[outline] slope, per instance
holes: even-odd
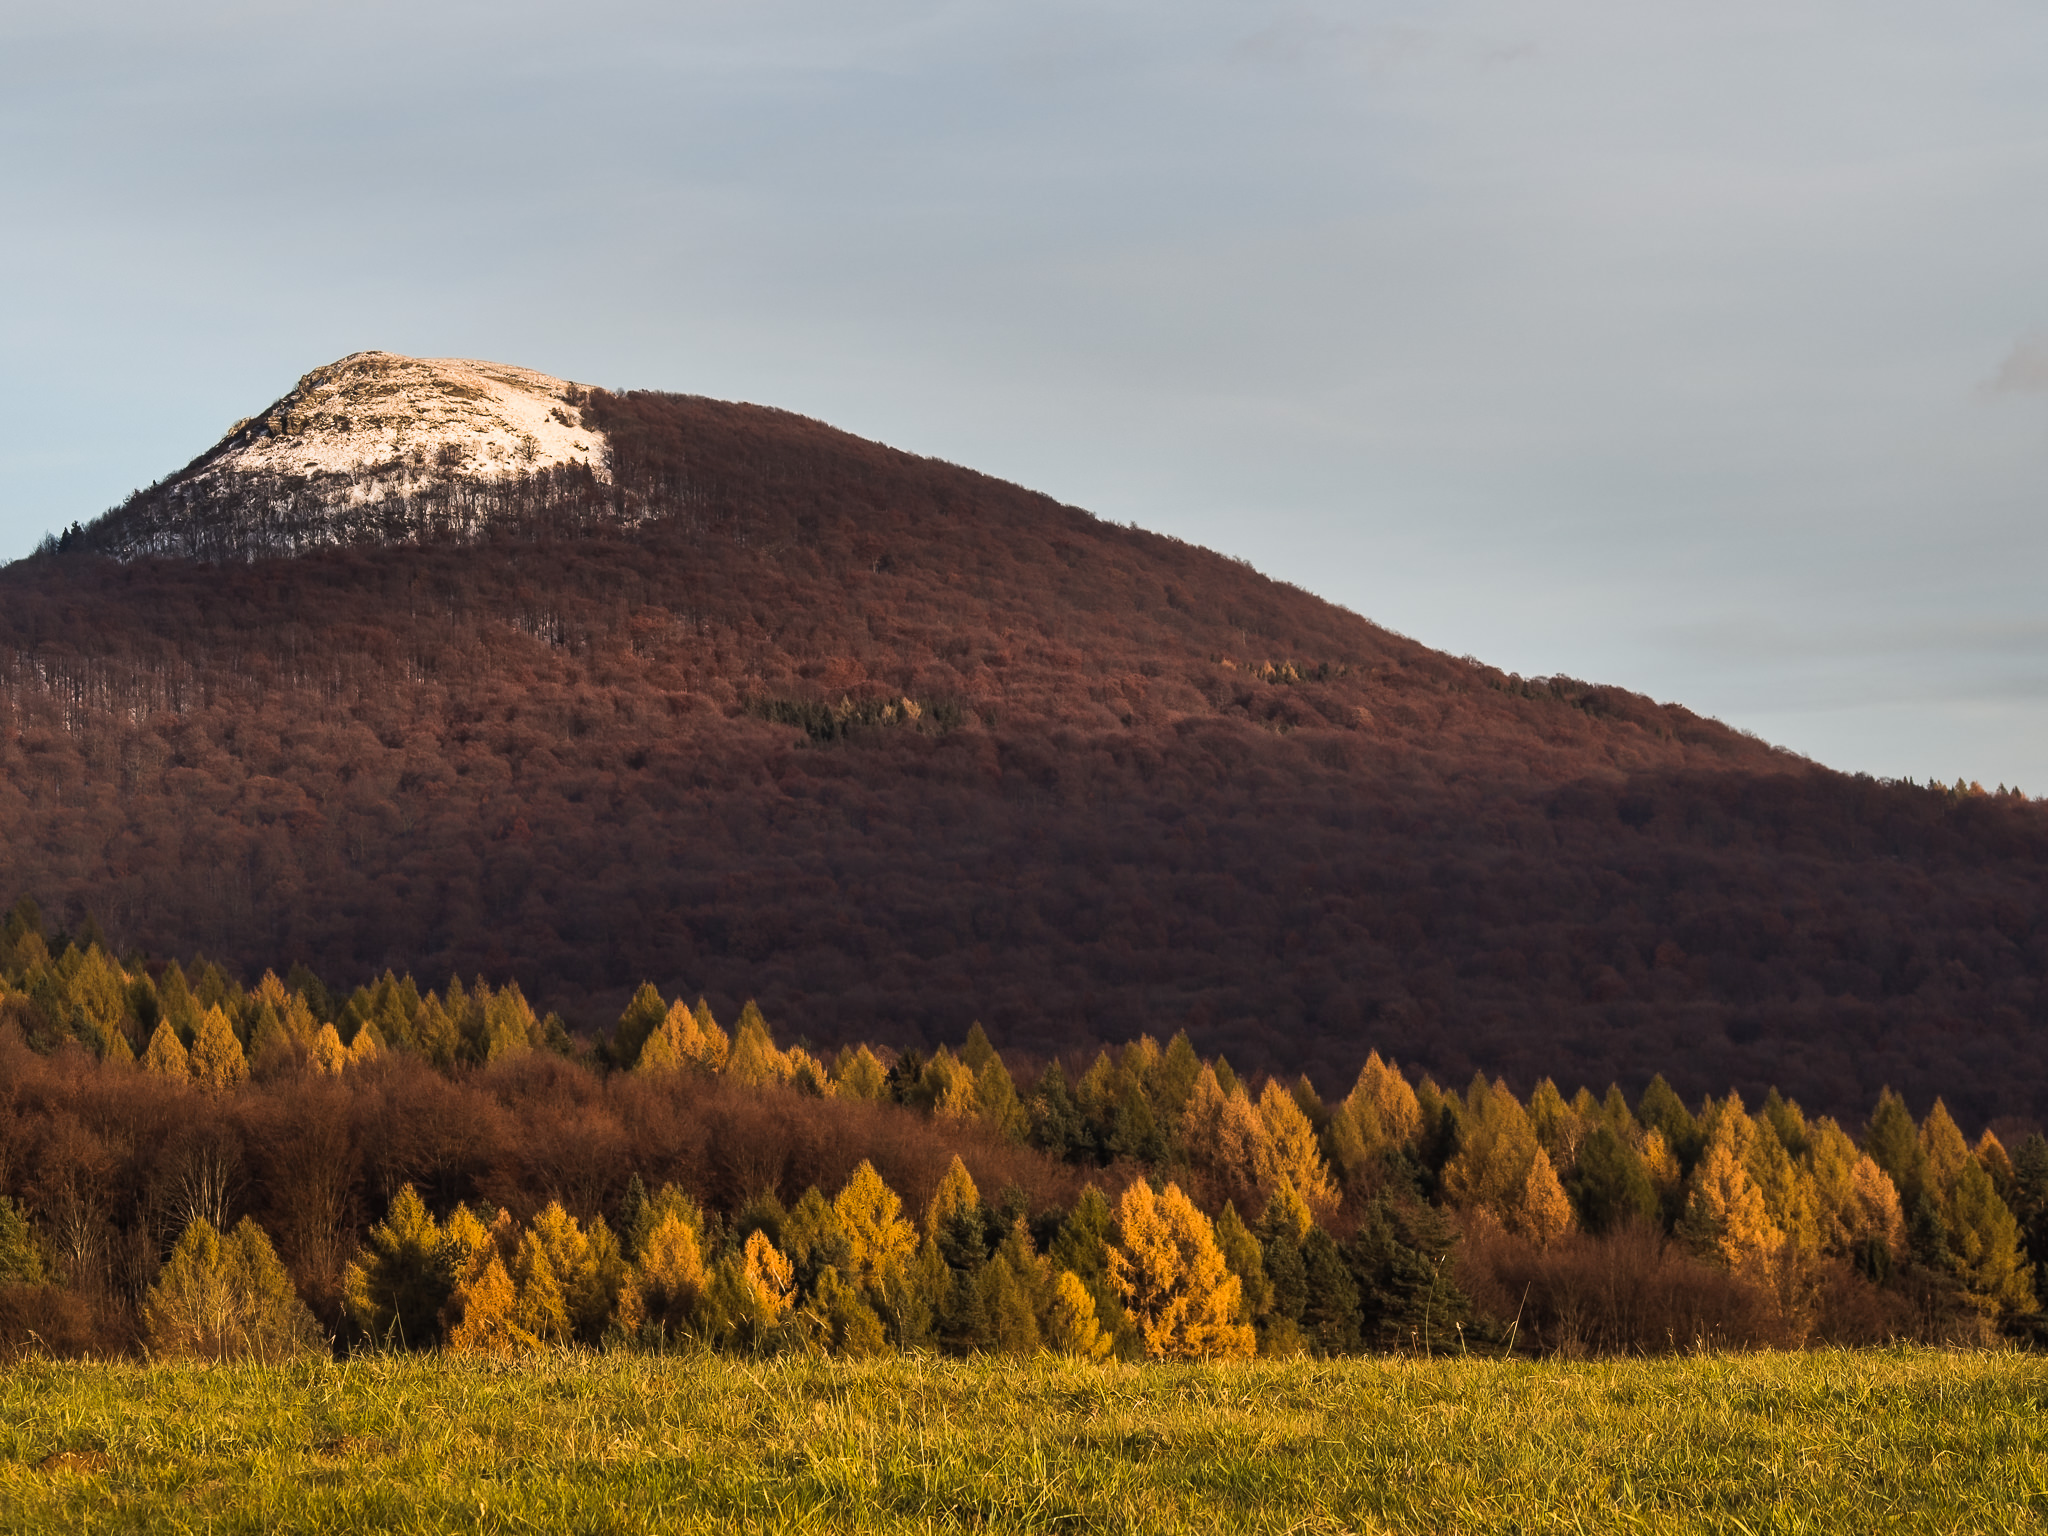
[[[1875,783],[1829,773],[1675,707],[1567,680],[1524,680],[1438,654],[1222,557],[778,412],[674,396],[589,394],[579,423],[608,443],[607,476],[565,466],[502,487],[488,517],[408,542],[364,538],[283,560],[237,544],[233,499],[215,500],[222,564],[67,553],[0,572],[0,885],[97,918],[126,946],[212,954],[248,970],[303,959],[337,982],[385,967],[516,976],[532,996],[596,1025],[640,978],[710,996],[723,1013],[753,995],[784,1030],[816,1042],[955,1038],[978,1017],[1002,1044],[1046,1052],[1179,1027],[1246,1067],[1310,1071],[1332,1089],[1370,1044],[1449,1079],[1486,1071],[1636,1085],[1660,1069],[1686,1092],[1777,1083],[1815,1108],[1859,1112],[1883,1081],[1981,1117],[2048,1112],[2042,810],[2021,800]],[[76,542],[113,548],[126,508]]]

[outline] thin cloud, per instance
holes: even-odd
[[[2004,394],[2033,393],[2048,393],[2048,333],[2037,333],[2019,341],[1987,386],[1990,392]]]

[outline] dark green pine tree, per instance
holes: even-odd
[[[1657,1130],[1663,1137],[1667,1146],[1683,1168],[1690,1169],[1702,1153],[1702,1139],[1697,1122],[1682,1100],[1660,1073],[1651,1080],[1638,1101],[1635,1117],[1645,1130]]]
[[[1217,1243],[1227,1265],[1240,1281],[1240,1307],[1238,1321],[1253,1326],[1270,1308],[1273,1293],[1265,1271],[1262,1249],[1257,1239],[1241,1220],[1233,1204],[1227,1201],[1214,1224]]]
[[[1073,1271],[1094,1300],[1097,1318],[1104,1330],[1114,1336],[1125,1326],[1124,1310],[1109,1273],[1109,1254],[1114,1234],[1114,1215],[1103,1193],[1092,1184],[1085,1189],[1049,1246],[1049,1256],[1056,1270]]]
[[[1891,1179],[1909,1216],[1909,1226],[1915,1219],[1915,1206],[1923,1191],[1923,1155],[1920,1145],[1918,1129],[1902,1098],[1887,1086],[1881,1093],[1863,1139],[1864,1150]]]
[[[617,1220],[616,1229],[623,1241],[626,1259],[636,1262],[640,1259],[640,1243],[644,1235],[642,1229],[648,1205],[647,1192],[637,1171],[631,1175],[626,1189],[615,1212]]]
[[[941,1299],[935,1324],[940,1343],[951,1352],[962,1354],[977,1352],[989,1346],[990,1322],[983,1298],[983,1288],[977,1271],[953,1268]]]
[[[1305,1300],[1300,1323],[1305,1340],[1316,1353],[1326,1356],[1357,1354],[1361,1346],[1361,1307],[1358,1287],[1335,1240],[1321,1227],[1313,1227],[1301,1244],[1300,1257],[1303,1268]]]
[[[1581,1143],[1567,1193],[1583,1227],[1595,1236],[1637,1221],[1653,1224],[1659,1217],[1659,1197],[1640,1156],[1633,1147],[1604,1122],[1593,1129]]]
[[[1034,1091],[1029,1107],[1031,1126],[1029,1137],[1032,1144],[1064,1162],[1093,1162],[1095,1149],[1083,1115],[1071,1092],[1064,1071],[1056,1060],[1046,1070]]]
[[[1472,1306],[1453,1278],[1452,1254],[1458,1231],[1444,1212],[1424,1204],[1392,1201],[1383,1197],[1372,1201],[1344,1253],[1360,1293],[1362,1331],[1367,1342],[1381,1347],[1432,1353],[1457,1348],[1459,1325],[1470,1326]]]
[[[647,1038],[667,1018],[668,1006],[652,983],[643,983],[620,1016],[609,1047],[609,1058],[613,1067],[627,1071],[634,1065]]]
[[[1308,1284],[1301,1246],[1291,1219],[1276,1202],[1261,1223],[1258,1234],[1270,1297],[1267,1313],[1268,1320],[1300,1325],[1308,1298]]]
[[[1155,1166],[1166,1161],[1171,1149],[1142,1086],[1134,1080],[1125,1084],[1114,1111],[1107,1144],[1112,1155]]]
[[[2048,1138],[2035,1131],[2023,1141],[2013,1159],[2014,1174],[2010,1206],[2017,1221],[2030,1259],[2035,1267],[2037,1296],[2048,1297]]]

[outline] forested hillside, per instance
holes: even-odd
[[[70,924],[92,911],[118,953],[206,953],[245,974],[297,959],[323,975],[481,973],[560,1013],[571,1035],[606,1026],[643,977],[731,1016],[748,997],[819,1051],[864,1037],[924,1049],[974,1023],[1034,1054],[1178,1031],[1245,1067],[1340,1083],[1370,1042],[1449,1083],[1484,1068],[1525,1090],[1546,1074],[1640,1089],[1659,1070],[1685,1095],[1780,1086],[1820,1112],[1860,1116],[1885,1084],[1979,1120],[2048,1113],[2044,810],[2014,794],[1878,783],[1827,772],[1667,704],[1564,679],[1523,679],[1433,652],[1228,559],[773,411],[679,397],[591,393],[579,409],[610,446],[609,479],[575,467],[486,486],[447,477],[352,525],[367,542],[267,559],[236,531],[307,487],[266,483],[203,508],[217,561],[107,558],[128,518],[166,518],[172,485],[0,574],[0,888],[29,892]]]

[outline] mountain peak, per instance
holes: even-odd
[[[242,422],[200,462],[199,473],[354,474],[401,466],[450,468],[471,476],[509,475],[574,464],[603,468],[603,435],[584,429],[576,415],[583,392],[569,382],[527,369],[473,359],[419,359],[382,351],[363,351],[314,370],[267,410]]]
[[[585,388],[533,370],[472,359],[423,359],[377,350],[356,352],[306,374],[288,394],[234,426],[224,438],[187,467],[64,540],[122,559],[146,555],[240,558],[346,543],[392,543],[449,533],[472,533],[507,510],[524,510],[535,483],[565,470],[585,485],[610,479],[608,438],[582,419]]]

